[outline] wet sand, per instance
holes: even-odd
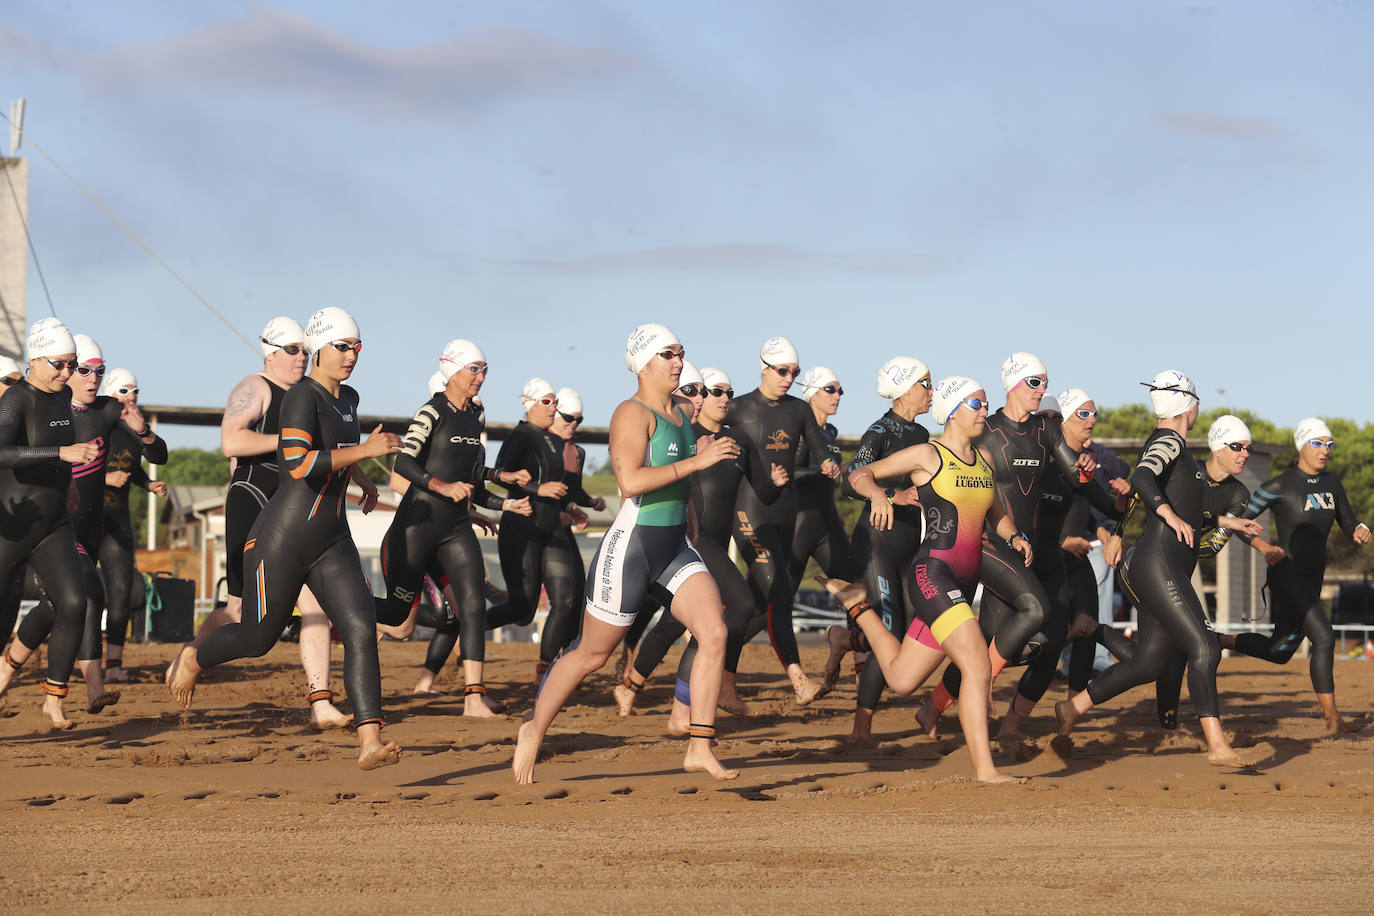
[[[295,645],[208,674],[189,713],[172,708],[160,678],[170,646],[130,646],[133,683],[123,686],[123,702],[97,716],[86,715],[76,679],[69,704],[75,730],[45,735],[34,661],[23,672],[0,719],[0,802],[8,827],[0,864],[0,911],[211,912],[405,912],[692,911],[1060,911],[1114,907],[1130,911],[1367,911],[1374,908],[1366,877],[1374,835],[1374,740],[1374,663],[1337,662],[1339,694],[1358,731],[1327,738],[1302,660],[1281,668],[1235,657],[1222,661],[1223,722],[1257,767],[1241,772],[1208,766],[1186,697],[1178,733],[1157,731],[1151,689],[1138,689],[1090,714],[1066,760],[1049,748],[1056,684],[1026,728],[1031,740],[998,750],[998,764],[1028,786],[975,785],[953,714],[936,740],[912,733],[913,698],[894,698],[876,716],[876,746],[845,751],[854,699],[852,679],[809,709],[797,709],[768,649],[750,645],[741,664],[741,691],[759,713],[750,720],[721,716],[719,755],[742,776],[726,784],[680,771],[683,741],[664,735],[676,649],[628,719],[615,715],[609,667],[586,683],[550,732],[531,787],[512,784],[509,766],[516,726],[532,702],[534,646],[491,644],[487,685],[512,707],[509,719],[461,718],[461,673],[447,667],[436,684],[447,696],[409,697],[424,646],[387,642],[382,647],[389,738],[406,749],[401,764],[367,774],[356,769],[353,735],[309,731]],[[996,691],[1003,709],[1015,679],[1004,675]],[[803,662],[818,673],[823,654],[811,649]],[[334,689],[341,694],[341,649],[336,647]]]

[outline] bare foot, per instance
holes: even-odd
[[[463,715],[467,717],[498,718],[498,714],[487,705],[487,697],[475,693],[464,696],[464,702]]]
[[[121,666],[113,666],[105,669],[103,676],[104,681],[110,683],[128,683],[130,679],[128,672]]]
[[[927,701],[915,712],[915,717],[922,732],[932,738],[937,737],[940,714],[931,702]]]
[[[190,643],[186,643],[179,648],[176,654],[167,667],[164,673],[164,682],[170,688],[179,666],[183,653],[188,646],[193,648]]]
[[[841,665],[845,655],[853,648],[853,637],[846,626],[832,625],[827,630],[826,636],[829,652],[824,668],[822,686],[826,692],[832,690],[839,680]]]
[[[1070,734],[1079,717],[1070,701],[1066,700],[1055,703],[1055,713],[1058,724],[1058,733],[1066,737]]]
[[[1207,757],[1209,764],[1222,767],[1241,768],[1247,768],[1252,765],[1233,749],[1228,747],[1220,750],[1209,750]]]
[[[1086,613],[1078,613],[1075,618],[1065,638],[1065,645],[1077,639],[1092,634],[1097,627],[1098,621]]]
[[[867,593],[866,585],[860,582],[852,583],[842,579],[817,576],[816,581],[841,603],[846,610],[866,599]]]
[[[613,696],[617,705],[619,717],[627,717],[632,714],[638,692],[628,687],[622,682],[613,687]]]
[[[51,730],[67,730],[75,727],[75,723],[66,717],[61,697],[46,696],[41,710],[51,718],[50,726]]]
[[[714,755],[708,747],[702,747],[701,741],[691,740],[685,756],[683,768],[688,772],[703,772],[708,774],[719,781],[725,781],[732,780],[738,777],[738,771],[725,768]]]
[[[540,740],[536,735],[532,722],[527,721],[519,727],[516,747],[512,762],[513,773],[516,784],[526,785],[534,783],[534,768],[539,749]]]
[[[317,731],[351,727],[354,721],[354,717],[343,713],[329,701],[321,700],[310,705],[310,728]]]
[[[1009,783],[1020,784],[1025,784],[1029,781],[1027,777],[1014,777],[994,770],[986,774],[976,774],[975,779],[979,782],[986,784],[1005,784]]]
[[[1362,730],[1366,723],[1362,721],[1348,721],[1338,715],[1333,718],[1329,717],[1325,719],[1326,731],[1331,734],[1344,733],[1353,733]]]
[[[97,714],[105,708],[117,704],[121,697],[120,691],[114,690],[104,690],[97,696],[89,698],[88,703],[87,710],[89,714]]]
[[[389,742],[384,745],[379,744],[375,746],[363,748],[358,761],[358,766],[364,770],[372,770],[398,763],[402,757],[402,750],[396,742]]]
[[[1024,720],[1019,716],[1014,713],[1010,713],[1003,719],[996,736],[998,739],[1007,738],[1021,738],[1025,737],[1023,733],[1020,729],[1020,725]]]
[[[675,736],[681,736],[687,733],[690,722],[690,707],[674,699],[666,727],[668,734]]]
[[[747,717],[751,715],[751,711],[745,702],[735,693],[727,695],[723,690],[718,699],[718,708],[726,712],[736,716]]]
[[[804,673],[799,670],[795,673],[789,672],[790,677],[794,691],[797,706],[805,707],[826,693],[822,686],[811,681]]]
[[[632,665],[634,654],[634,650],[627,645],[623,645],[621,653],[616,662],[613,673],[614,678],[617,682],[621,682]]]
[[[185,708],[190,708],[201,669],[195,661],[196,650],[194,646],[183,646],[173,664],[175,670],[168,684],[170,692],[175,702]]]

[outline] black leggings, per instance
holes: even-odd
[[[98,557],[106,604],[106,641],[111,645],[124,646],[128,629],[133,578],[135,569],[133,532],[128,517],[118,518],[107,512],[105,519],[105,529],[99,546]]]
[[[560,528],[553,531],[531,524],[510,521],[512,513],[505,513],[498,537],[498,552],[509,598],[505,604],[494,606],[486,612],[486,629],[492,629],[511,624],[527,626],[534,620],[541,588],[548,594],[549,610],[541,636],[540,660],[550,664],[579,634],[585,588],[585,567],[570,529]]]
[[[984,637],[991,645],[995,639],[996,651],[1011,664],[1024,663],[1039,647],[1022,656],[1028,645],[1051,617],[1051,600],[1044,586],[1031,569],[1025,565],[1023,556],[995,535],[983,547],[980,579],[984,588],[982,601],[979,609],[979,621]],[[952,664],[946,667],[942,682],[951,696],[958,697],[961,680],[959,669]]]
[[[271,496],[249,480],[232,481],[225,494],[225,547],[226,553],[225,574],[229,596],[243,598],[244,579],[243,553],[250,531]]]
[[[1190,571],[1171,565],[1161,549],[1150,550],[1148,544],[1145,550],[1134,550],[1121,565],[1121,584],[1139,610],[1140,626],[1134,653],[1111,667],[1088,685],[1087,692],[1095,705],[1137,686],[1158,680],[1179,663],[1179,655],[1186,661],[1190,696],[1199,718],[1217,717],[1219,713],[1216,675],[1221,655],[1220,645],[1214,633],[1207,629],[1205,611],[1190,581]]]
[[[694,545],[716,584],[722,599],[727,630],[725,670],[736,673],[749,621],[754,617],[753,598],[746,581],[724,548],[704,536]],[[644,681],[648,679],[670,649],[686,631],[686,626],[665,609],[658,622],[645,636],[634,662],[634,668]],[[689,672],[697,644],[692,639],[679,666],[679,679],[686,683],[690,682]]]
[[[1255,658],[1282,665],[1290,661],[1305,636],[1311,643],[1309,670],[1315,693],[1329,694],[1335,691],[1333,664],[1335,647],[1335,635],[1320,598],[1321,580],[1312,581],[1299,573],[1290,560],[1286,559],[1269,568],[1266,583],[1271,598],[1274,629],[1272,634],[1244,633],[1236,637],[1236,651]]]
[[[1177,727],[1177,712],[1181,694],[1182,683],[1187,666],[1187,655],[1177,652],[1166,660],[1156,681],[1156,707],[1158,719],[1162,728],[1172,729]],[[1078,642],[1099,642],[1120,661],[1133,658],[1137,646],[1136,642],[1117,629],[1100,624],[1093,634],[1084,638]]]
[[[1040,644],[1040,649],[1027,663],[1026,670],[1018,683],[1017,694],[1035,703],[1041,699],[1050,686],[1056,673],[1072,618],[1070,607],[1070,588],[1066,568],[1056,551],[1044,562],[1035,564],[1040,580],[1050,598],[1049,613],[1039,632],[1032,637],[1032,642]]]
[[[788,568],[793,587],[800,587],[809,559],[813,556],[827,577],[853,578],[854,553],[832,499],[826,506],[800,510],[797,515],[793,533]]]
[[[1096,575],[1092,562],[1084,558],[1069,561],[1068,568],[1069,607],[1071,619],[1078,614],[1086,614],[1096,620],[1099,615],[1099,598]],[[1076,692],[1085,689],[1092,676],[1096,654],[1096,640],[1090,635],[1075,640],[1071,648],[1069,664],[1069,685],[1071,690]]]
[[[788,520],[785,524],[766,522],[754,518],[744,509],[737,506],[732,526],[734,540],[748,567],[748,580],[754,596],[753,606],[764,609],[745,636],[745,642],[766,627],[774,650],[784,667],[800,663],[800,653],[792,622],[794,587],[788,567],[794,522]]]
[[[423,583],[426,572],[436,566],[451,587],[458,606],[454,610],[457,626],[452,638],[461,636],[465,657],[479,662],[485,660],[486,604],[483,589],[485,566],[479,544],[470,524],[464,521],[454,527],[446,528],[418,523],[392,528],[385,539],[384,571],[387,589],[386,597],[378,600],[378,621],[384,624],[397,625],[405,620]],[[444,657],[453,649],[450,643]]]
[[[75,665],[82,642],[87,609],[83,562],[77,550],[74,529],[67,521],[50,532],[29,549],[22,543],[0,539],[0,581],[9,581],[11,590],[23,587],[17,575],[26,561],[42,584],[54,614],[43,629],[48,641],[48,682],[55,686],[65,686]],[[35,648],[42,641],[41,637],[29,647]]]
[[[915,610],[905,595],[904,574],[914,561],[920,539],[920,527],[897,523],[887,531],[875,531],[865,515],[855,527],[853,539],[854,561],[862,567],[857,571],[859,579],[865,583],[870,601],[889,631],[900,640],[904,639],[915,617]],[[879,664],[865,665],[859,679],[857,705],[867,710],[876,710],[886,683]]]
[[[279,529],[260,534],[245,554],[245,597],[241,623],[224,625],[212,632],[196,653],[197,662],[203,669],[245,657],[261,657],[274,646],[289,622],[302,586],[308,585],[324,609],[345,647],[344,680],[357,725],[382,724],[380,676],[376,639],[376,604],[362,570],[358,552],[351,537],[343,536],[331,542],[315,557],[301,557],[289,547],[290,534]]]

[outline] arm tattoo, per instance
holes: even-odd
[[[256,386],[253,382],[254,377],[250,376],[244,380],[231,392],[226,410],[224,415],[225,419],[235,418],[253,412],[257,405],[258,400]]]

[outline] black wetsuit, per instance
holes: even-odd
[[[852,539],[854,571],[857,579],[864,582],[873,605],[887,627],[899,640],[904,638],[914,618],[914,609],[905,595],[905,574],[913,563],[922,539],[922,509],[918,506],[894,506],[892,528],[878,531],[870,523],[870,505],[866,501],[854,528]],[[920,423],[906,420],[890,409],[867,429],[842,478],[841,493],[848,498],[860,498],[848,482],[849,473],[905,448],[929,442],[929,433]],[[859,678],[857,704],[865,709],[875,710],[886,684],[879,665],[866,665]],[[881,486],[892,491],[910,488],[910,477],[904,474],[876,481]]]
[[[135,574],[135,540],[129,506],[130,491],[134,485],[147,490],[149,478],[142,466],[143,443],[126,430],[117,427],[111,434],[106,472],[128,472],[129,479],[120,487],[106,486],[104,492],[104,526],[97,557],[105,593],[106,605],[106,639],[109,644],[123,646],[127,635],[133,579]]]
[[[263,656],[276,643],[289,620],[302,587],[308,585],[325,610],[345,647],[344,680],[358,726],[382,724],[379,668],[376,641],[376,608],[345,515],[345,500],[351,468],[333,469],[331,451],[359,443],[358,396],[353,388],[343,385],[337,398],[309,376],[286,392],[280,411],[281,428],[278,448],[279,482],[277,490],[252,527],[244,551],[245,591],[241,623],[224,625],[210,634],[197,653],[197,662],[203,669],[239,658]]]
[[[988,458],[995,472],[998,494],[1019,529],[1031,539],[1033,563],[1027,568],[1022,555],[991,530],[983,548],[981,579],[984,589],[978,618],[984,636],[1010,664],[1031,659],[1046,647],[1038,642],[1023,656],[1037,634],[1052,638],[1058,632],[1060,646],[1068,624],[1068,613],[1059,599],[1066,574],[1057,546],[1059,518],[1042,527],[1041,518],[1044,509],[1041,497],[1046,481],[1055,473],[1055,467],[1079,488],[1075,465],[1079,456],[1063,439],[1061,420],[1036,413],[1023,421],[1013,421],[1000,409],[987,418],[987,427],[975,444]],[[942,682],[951,696],[959,696],[960,670],[952,664],[947,667]],[[1042,551],[1038,545],[1052,541],[1056,549]]]
[[[244,578],[243,551],[248,535],[261,511],[276,492],[278,484],[277,448],[261,454],[237,457],[225,501],[225,530],[227,591],[230,596],[242,598]],[[252,431],[269,436],[280,435],[280,408],[287,390],[259,374],[269,388],[269,404],[263,415],[252,427]]]
[[[826,423],[821,429],[827,441],[827,450],[818,454],[811,451],[804,437],[798,444],[796,458],[796,484],[798,508],[791,547],[789,571],[794,587],[800,586],[809,558],[814,557],[827,577],[854,578],[851,545],[836,506],[836,481],[820,473],[819,466],[825,459],[833,460],[838,467],[842,462],[842,454],[835,441],[839,430],[832,424]]]
[[[1327,540],[1332,524],[1337,522],[1347,535],[1353,535],[1359,524],[1340,480],[1327,470],[1308,476],[1295,465],[1255,489],[1244,513],[1245,518],[1256,518],[1267,509],[1272,513],[1277,530],[1277,546],[1284,548],[1287,557],[1269,568],[1266,583],[1272,603],[1273,634],[1247,633],[1236,636],[1236,651],[1280,665],[1289,661],[1305,636],[1311,641],[1310,674],[1315,691],[1320,694],[1334,693],[1334,633],[1320,598],[1326,563]]]
[[[487,629],[513,624],[527,626],[535,619],[541,586],[548,594],[549,610],[541,636],[540,660],[544,665],[552,662],[563,646],[559,644],[572,626],[574,633],[579,621],[586,574],[580,558],[559,517],[565,506],[571,505],[570,495],[562,498],[541,497],[536,492],[543,482],[564,482],[563,440],[547,430],[521,420],[503,443],[495,463],[500,471],[528,470],[532,478],[527,485],[506,487],[513,498],[528,496],[533,515],[525,516],[508,511],[501,515],[498,545],[501,568],[509,598],[507,602],[487,609]]]
[[[72,468],[73,483],[78,494],[78,504],[72,519],[83,568],[83,583],[86,594],[86,613],[78,660],[85,661],[99,660],[103,654],[101,619],[106,599],[104,585],[96,566],[105,529],[105,474],[112,433],[118,429],[129,435],[153,463],[162,464],[167,462],[167,444],[159,437],[145,446],[134,431],[121,417],[125,405],[109,396],[98,396],[88,407],[73,403],[73,432],[77,442],[94,441],[98,450],[94,460]],[[31,649],[36,649],[52,630],[56,612],[46,593],[49,583],[43,580],[45,596],[25,618],[18,631],[21,642]]]
[[[1142,535],[1128,550],[1120,566],[1122,587],[1139,608],[1140,628],[1134,652],[1088,683],[1087,692],[1096,705],[1135,686],[1158,680],[1180,664],[1180,654],[1186,663],[1190,695],[1199,718],[1219,716],[1216,676],[1221,650],[1214,633],[1209,629],[1204,608],[1190,581],[1208,519],[1209,482],[1201,464],[1188,452],[1184,438],[1173,430],[1156,429],[1148,438],[1130,482],[1148,513]],[[1166,504],[1194,531],[1194,546],[1188,547],[1157,513]]]
[[[1098,620],[1100,606],[1096,571],[1088,556],[1079,557],[1065,551],[1064,558],[1069,584],[1070,619],[1080,612]],[[1064,523],[1061,540],[1070,537],[1082,537],[1090,541],[1098,539],[1098,528],[1106,528],[1110,531],[1122,515],[1113,508],[1111,513],[1100,512],[1088,500],[1085,489],[1076,493]],[[1091,486],[1112,501],[1116,498],[1109,488],[1109,480],[1130,477],[1130,467],[1111,449],[1094,441],[1086,450],[1096,458],[1097,464]],[[1090,636],[1084,636],[1073,643],[1068,668],[1070,689],[1075,692],[1083,690],[1093,675],[1097,640]],[[1113,629],[1107,628],[1108,635],[1120,635]]]
[[[5,620],[0,623],[6,637],[14,626],[15,589],[22,587],[21,568],[27,562],[45,586],[55,614],[48,646],[48,686],[60,696],[64,693],[81,644],[86,606],[83,565],[77,551],[75,533],[67,512],[68,490],[72,480],[71,465],[57,458],[61,447],[76,443],[69,387],[51,393],[40,391],[24,380],[6,389],[0,397],[0,585],[7,587]]]
[[[728,553],[734,510],[740,489],[747,484],[764,505],[772,504],[782,491],[772,482],[770,462],[747,435],[727,424],[716,434],[698,424],[693,424],[693,433],[698,438],[709,435],[733,438],[739,447],[739,455],[734,461],[722,461],[691,475],[689,479],[689,501],[697,519],[698,538],[694,546],[715,581],[723,603],[727,632],[725,671],[736,672],[743,647],[764,625],[748,583]],[[687,628],[670,614],[665,612],[658,623],[645,636],[634,664],[635,670],[646,680]],[[694,639],[684,652],[678,668],[678,688],[680,694],[690,682],[690,669],[695,656],[696,644]]]
[[[427,489],[431,480],[474,484],[474,501],[483,508],[499,510],[503,499],[486,491],[481,437],[486,423],[483,407],[472,403],[459,411],[442,391],[419,408],[403,438],[403,448],[395,463],[395,473],[410,482],[383,541],[381,557],[387,592],[377,603],[378,621],[393,626],[405,620],[417,598],[427,570],[437,565],[451,587],[458,606],[454,610],[466,658],[484,662],[486,604],[483,591],[485,568],[480,548],[469,519],[470,499],[456,501]]]
[[[756,605],[765,608],[764,621],[774,649],[784,667],[801,662],[792,622],[794,587],[788,567],[798,504],[796,487],[791,478],[796,474],[796,454],[799,442],[804,439],[815,455],[826,455],[830,445],[807,402],[788,395],[773,401],[757,389],[732,401],[728,422],[760,447],[766,462],[780,465],[789,473],[789,482],[772,505],[765,504],[751,487],[739,487],[732,535],[749,569],[749,581],[754,592]]]

